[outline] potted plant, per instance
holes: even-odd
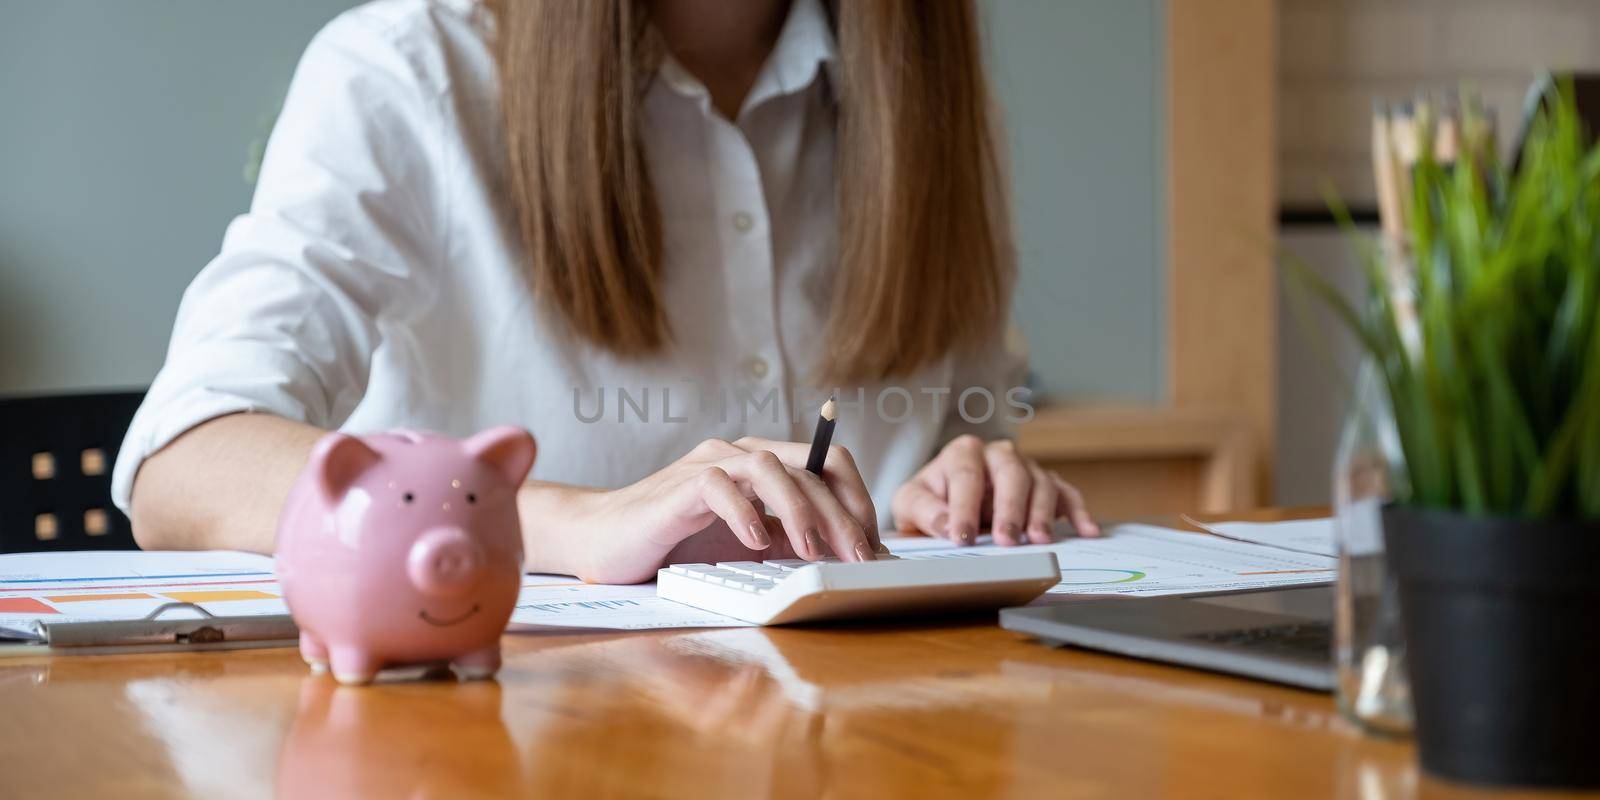
[[[1360,241],[1369,287],[1358,308],[1306,269],[1299,276],[1328,303],[1378,368],[1404,459],[1405,479],[1382,515],[1388,566],[1397,575],[1420,762],[1433,775],[1476,783],[1600,787],[1600,156],[1578,114],[1570,85],[1547,89],[1512,166],[1496,157],[1485,116],[1470,105],[1446,115],[1419,104],[1408,116],[1400,163],[1378,166],[1387,233],[1378,242]]]

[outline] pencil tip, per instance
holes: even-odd
[[[836,405],[835,398],[830,396],[829,400],[821,407],[820,414],[825,420],[834,421],[836,418]]]

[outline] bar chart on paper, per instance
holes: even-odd
[[[191,602],[218,616],[258,616],[287,614],[269,556],[220,551],[184,553],[119,551],[113,552],[36,553],[0,555],[0,638],[26,638],[33,635],[36,621],[56,622],[133,619],[143,617],[167,603]]]
[[[727,627],[749,625],[744,622],[657,597],[654,585],[610,585],[586,584],[576,579],[542,575],[528,575],[511,619],[510,630],[523,632],[576,629],[638,630],[664,628]]]

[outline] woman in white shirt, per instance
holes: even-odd
[[[872,559],[883,507],[898,525],[969,543],[988,524],[1001,544],[1049,540],[1051,521],[1068,516],[1081,534],[1098,533],[1075,490],[1014,451],[1004,424],[1032,413],[1016,389],[1022,363],[1005,345],[1013,264],[972,1],[724,0],[381,0],[340,15],[308,46],[267,149],[251,211],[231,223],[219,254],[184,295],[167,360],[129,432],[116,467],[113,491],[146,548],[226,547],[272,552],[277,511],[316,439],[328,429],[426,428],[461,436],[501,422],[529,427],[540,444],[535,469],[519,494],[529,568],[609,582],[647,580],[664,561],[781,557]],[[839,428],[821,480],[803,471],[809,427],[829,389],[840,392]]]

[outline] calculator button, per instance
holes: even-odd
[[[746,561],[738,562],[725,562],[717,564],[719,568],[741,574],[755,576],[763,576],[778,573],[782,571],[758,562]]]

